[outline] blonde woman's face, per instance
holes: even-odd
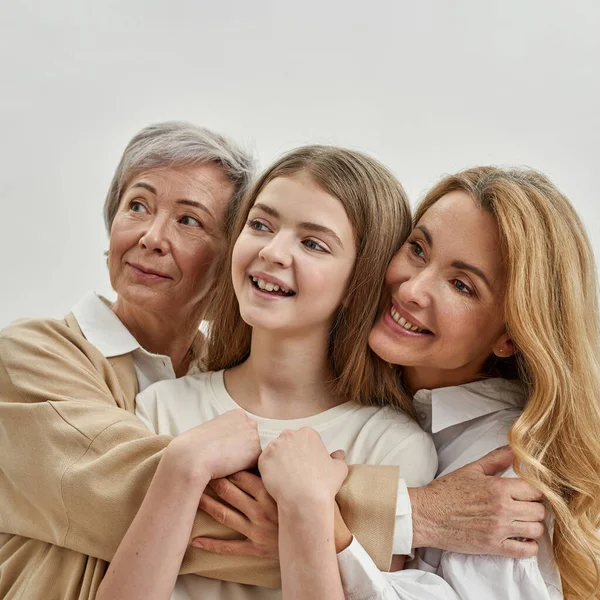
[[[387,271],[382,312],[371,333],[369,343],[372,349],[386,361],[404,366],[404,376],[410,388],[434,388],[465,383],[476,378],[489,355],[509,356],[512,352],[512,344],[505,333],[503,305],[505,278],[498,238],[498,228],[492,214],[478,208],[466,192],[456,191],[444,196],[427,210],[405,243],[392,260]]]
[[[232,279],[242,318],[253,327],[292,333],[311,331],[322,335],[330,329],[332,321],[344,298],[356,255],[353,231],[343,206],[338,199],[325,192],[308,177],[302,173],[289,177],[278,177],[267,184],[250,211],[247,222],[235,244],[232,257]]]

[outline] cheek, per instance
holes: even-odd
[[[123,217],[117,216],[113,222],[109,243],[109,250],[111,254],[118,256],[123,254],[128,250],[137,244],[140,236],[137,232],[135,227],[129,226],[124,221]]]
[[[175,261],[182,275],[189,277],[194,280],[202,279],[217,258],[216,246],[208,241],[204,241],[194,244],[194,248],[188,248],[178,251],[174,249],[173,254]]]
[[[443,321],[438,321],[442,326],[443,337],[445,345],[458,352],[460,348],[468,354],[479,355],[489,344],[488,336],[491,330],[490,323],[491,315],[461,303],[454,306],[449,305],[443,315]]]
[[[385,276],[385,286],[391,286],[399,284],[407,278],[406,274],[407,268],[406,260],[403,255],[403,251],[401,248],[392,259],[387,269]]]

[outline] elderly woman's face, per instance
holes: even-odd
[[[109,257],[108,261],[111,283],[120,299],[140,309],[161,313],[166,317],[186,318],[193,315],[204,299],[212,281],[213,274],[211,267],[220,248],[222,227],[227,207],[233,192],[233,186],[225,177],[220,167],[214,164],[204,164],[199,166],[174,168],[156,168],[140,174],[130,182],[123,195],[111,229]]]

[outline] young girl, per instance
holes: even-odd
[[[138,413],[154,431],[178,436],[168,447],[139,512],[117,552],[100,589],[98,599],[169,598],[175,585],[174,598],[271,598],[343,598],[333,536],[335,495],[347,473],[344,462],[328,453],[342,449],[351,463],[400,465],[403,478],[412,486],[426,484],[434,475],[437,463],[432,440],[400,408],[413,415],[413,408],[398,389],[394,372],[368,349],[367,342],[385,269],[410,223],[408,204],[400,184],[378,162],[355,152],[325,147],[306,147],[290,153],[265,172],[240,208],[233,237],[236,241],[221,272],[214,299],[206,373],[152,385],[137,398]],[[209,481],[249,467],[259,459],[258,463],[267,492],[277,504],[282,590],[268,590],[191,576],[176,577],[200,497]],[[185,432],[196,425],[196,432],[193,445]]]

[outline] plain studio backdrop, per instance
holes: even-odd
[[[554,1],[544,0],[393,0],[377,1],[197,0],[37,1],[2,4],[0,11],[0,226],[1,272],[0,327],[21,316],[63,316],[86,291],[93,289],[112,297],[103,253],[108,247],[101,209],[114,170],[127,141],[137,130],[154,121],[181,119],[208,126],[254,148],[263,167],[282,152],[299,145],[316,142],[340,144],[369,152],[391,167],[415,202],[442,174],[478,164],[528,165],[546,172],[570,198],[581,215],[600,258],[598,187],[600,115],[600,4],[595,0]]]

